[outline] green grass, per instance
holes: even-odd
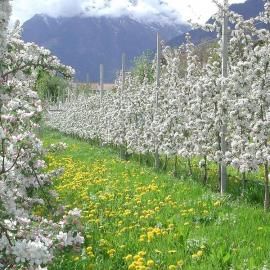
[[[123,161],[119,159],[117,151],[112,148],[101,148],[56,132],[46,130],[42,133],[42,138],[46,145],[62,141],[68,144],[68,149],[62,152],[48,155],[49,170],[60,166],[66,168],[63,176],[55,180],[55,187],[60,195],[60,202],[70,208],[77,207],[83,209],[83,221],[85,228],[85,243],[83,253],[72,255],[68,253],[56,259],[50,270],[71,269],[119,270],[124,269],[198,269],[202,270],[221,269],[262,269],[264,265],[270,267],[269,241],[270,237],[270,216],[259,206],[253,205],[228,197],[223,198],[189,177],[179,169],[181,180],[172,177],[169,172],[159,173],[146,166],[141,166],[137,161]]]

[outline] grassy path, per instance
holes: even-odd
[[[65,172],[60,178],[55,180],[55,187],[60,195],[60,201],[69,208],[77,207],[83,210],[83,220],[86,240],[83,255],[79,256],[67,255],[57,260],[50,270],[71,269],[81,270],[86,269],[105,270],[136,269],[140,270],[149,269],[198,269],[202,270],[221,269],[270,269],[270,248],[270,215],[264,213],[262,209],[231,201],[229,198],[221,198],[198,184],[191,182],[179,181],[165,174],[158,174],[149,168],[141,167],[136,162],[120,161],[114,151],[108,148],[99,148],[78,140],[67,137],[55,132],[47,132],[42,135],[45,144],[54,143],[62,141],[68,144],[68,149],[63,152],[51,154],[47,157],[50,170],[59,167],[65,168]]]

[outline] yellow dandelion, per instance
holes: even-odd
[[[156,263],[152,260],[148,260],[146,264],[148,267],[153,267],[155,264]]]
[[[215,201],[213,205],[215,206],[213,207],[217,207],[221,205],[221,201],[220,200],[216,200],[218,201]]]
[[[177,266],[182,267],[184,265],[184,261],[183,260],[179,260],[178,262],[177,260]]]
[[[124,260],[128,261],[132,260],[133,256],[130,254],[128,254],[128,255],[124,257]]]
[[[115,249],[111,249],[107,251],[107,254],[111,257],[113,257],[115,255],[116,251]]]
[[[145,251],[141,251],[137,254],[140,256],[145,256],[146,254],[146,252]]]

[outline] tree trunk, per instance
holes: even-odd
[[[155,169],[158,170],[160,169],[160,159],[158,150],[156,147],[155,154]]]
[[[176,154],[174,161],[174,169],[173,173],[174,177],[177,177],[178,176],[177,171],[178,157]]]
[[[168,157],[166,154],[165,159],[162,170],[165,171],[167,170],[168,161]]]
[[[139,153],[139,164],[142,165],[142,155],[143,154]]]
[[[269,207],[269,172],[268,161],[266,161],[265,164],[265,191],[264,206],[264,210],[267,211],[268,211]]]
[[[102,149],[103,146],[103,143],[101,139],[99,139],[99,145]]]
[[[148,151],[147,150],[146,157],[146,166],[151,166],[151,161],[149,161],[149,156],[150,156]]]
[[[222,165],[218,164],[218,176],[219,190],[221,190],[221,166]]]
[[[120,157],[122,160],[126,160],[127,158],[127,154],[126,147],[123,145],[121,145],[120,148]]]
[[[189,175],[192,176],[193,174],[191,162],[191,160],[192,159],[188,158],[188,163]]]
[[[204,156],[204,185],[206,185],[208,181],[208,169],[207,164],[208,166],[207,161],[207,156]]]
[[[244,173],[246,172],[242,173],[242,186],[241,197],[245,197],[244,196],[246,189],[247,181],[246,177],[246,173]]]

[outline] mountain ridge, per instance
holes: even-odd
[[[77,16],[68,18],[64,17],[54,18],[40,13],[24,23],[23,28],[22,37],[24,41],[32,42],[49,49],[65,64],[73,66],[77,72],[77,79],[81,81],[85,81],[88,73],[91,81],[98,81],[99,76],[99,72],[98,68],[101,63],[105,65],[105,82],[112,82],[115,78],[116,71],[121,67],[121,53],[126,52],[128,59],[128,67],[131,67],[131,61],[145,51],[149,49],[155,49],[156,43],[156,32],[160,32],[163,39],[169,40],[178,33],[183,33],[191,28],[186,25],[180,25],[172,26],[155,24],[143,23],[128,17],[124,16],[118,18],[110,17],[83,17]]]

